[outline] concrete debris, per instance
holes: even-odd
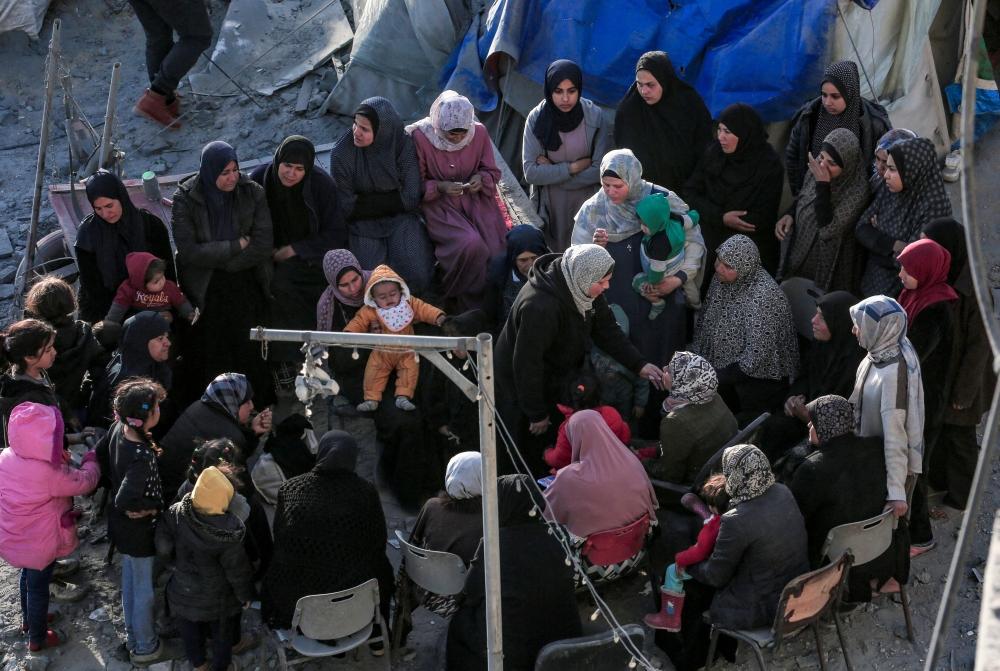
[[[9,235],[6,229],[0,228],[0,258],[7,258],[12,256],[14,252],[13,246],[12,246]]]
[[[162,135],[158,135],[144,145],[139,151],[140,154],[145,157],[150,157],[160,153],[172,146],[170,141]]]
[[[925,571],[920,573],[917,577],[918,581],[923,584],[929,584],[931,580],[931,576],[929,572]]]

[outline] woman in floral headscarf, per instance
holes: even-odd
[[[491,141],[484,126],[475,121],[473,106],[468,99],[451,91],[444,91],[433,104],[428,117],[406,128],[411,133],[416,147],[423,184],[421,207],[429,236],[435,248],[435,255],[444,272],[443,282],[444,296],[458,298],[458,312],[481,308],[486,284],[486,271],[492,258],[504,251],[506,226],[496,198],[501,172],[495,163]]]
[[[321,297],[316,309],[317,330],[339,332],[350,322],[364,303],[364,291],[372,272],[365,271],[353,253],[344,249],[335,249],[327,252],[323,260],[323,269],[328,285]],[[362,382],[370,350],[357,350],[358,357],[354,359],[354,350],[341,347],[329,347],[327,365],[338,381],[342,394],[354,404],[360,403],[363,397]]]

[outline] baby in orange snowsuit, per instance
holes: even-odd
[[[418,321],[440,325],[444,321],[445,312],[411,296],[407,284],[387,265],[380,265],[372,273],[365,291],[364,304],[345,328],[345,332],[364,333],[369,332],[414,335],[413,322]],[[407,411],[417,408],[411,401],[417,385],[419,368],[412,349],[399,347],[391,351],[373,350],[367,362],[363,384],[365,401],[356,407],[364,413],[377,409],[392,369],[397,371],[396,392],[396,406]]]

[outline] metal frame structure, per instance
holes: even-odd
[[[425,357],[440,370],[472,400],[478,403],[480,427],[481,470],[483,485],[483,525],[484,565],[486,576],[486,591],[487,658],[489,671],[502,671],[503,667],[497,489],[496,436],[494,409],[493,342],[490,334],[480,334],[477,338],[413,336],[334,332],[276,330],[258,327],[250,331],[250,339],[263,342],[301,342],[320,345],[345,347],[388,348],[411,347],[417,355]],[[477,353],[479,371],[478,386],[471,383],[451,366],[439,352],[457,350]]]

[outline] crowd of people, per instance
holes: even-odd
[[[702,612],[724,629],[770,626],[787,582],[822,563],[821,544],[830,528],[890,511],[900,520],[891,547],[882,558],[851,572],[849,602],[865,602],[906,582],[911,559],[935,547],[931,522],[963,513],[977,456],[976,431],[993,384],[990,351],[972,286],[963,228],[952,217],[931,141],[891,127],[884,109],[862,98],[855,63],[834,63],[796,117],[783,166],[754,107],[737,102],[714,120],[697,91],[679,78],[665,52],[649,52],[637,61],[635,82],[618,106],[612,133],[600,109],[585,97],[580,66],[557,60],[545,72],[545,98],[528,116],[523,143],[523,172],[543,227],[511,225],[490,138],[468,98],[447,90],[434,101],[428,117],[407,126],[384,97],[366,99],[322,168],[309,138],[288,136],[267,163],[245,175],[234,148],[217,140],[202,149],[200,170],[181,182],[173,199],[171,228],[132,202],[120,178],[102,169],[86,180],[92,210],[78,231],[79,291],[57,278],[42,279],[29,292],[25,317],[0,335],[0,400],[6,448],[0,456],[0,557],[21,570],[22,626],[34,651],[60,644],[48,613],[49,583],[77,544],[72,497],[107,488],[109,535],[122,559],[122,601],[127,637],[119,652],[138,666],[185,655],[196,669],[238,669],[238,653],[257,643],[240,629],[241,610],[257,599],[270,627],[289,628],[298,598],[378,581],[383,625],[413,626],[393,605],[402,596],[449,618],[447,669],[486,669],[481,467],[477,407],[430,361],[409,351],[329,348],[326,365],[340,386],[341,413],[374,419],[385,481],[402,506],[420,510],[410,543],[457,555],[469,568],[465,591],[456,596],[428,594],[388,562],[385,516],[376,486],[355,473],[360,446],[351,434],[334,430],[315,440],[309,420],[297,413],[275,423],[270,407],[292,387],[302,359],[295,343],[271,345],[267,357],[248,337],[251,327],[391,334],[494,335],[496,410],[518,453],[498,450],[500,547],[505,664],[528,670],[545,643],[582,634],[575,590],[625,577],[647,559],[663,579],[646,620],[679,670],[703,665],[710,633]],[[165,599],[183,637],[183,652],[156,633],[154,581],[165,565],[173,568]],[[798,334],[785,280],[808,282],[812,337]],[[660,508],[661,482],[692,486],[691,516]],[[477,380],[475,353],[448,352],[455,375]],[[582,571],[577,574],[544,522],[563,526]],[[730,445],[740,429],[766,412],[755,444]],[[161,72],[147,96],[170,96],[169,78]],[[385,654],[382,630],[368,642],[374,655]],[[795,202],[779,213],[786,176]],[[928,506],[931,489],[947,492],[941,506]]]

